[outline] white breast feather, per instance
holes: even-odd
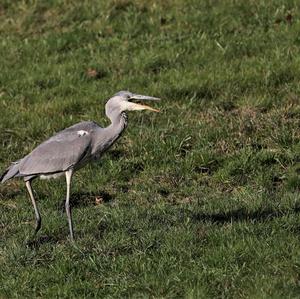
[[[79,130],[78,132],[77,130],[77,134],[80,136],[88,135],[89,133],[87,131],[83,130]]]
[[[40,175],[39,178],[43,180],[48,179],[54,178],[54,179],[59,177],[63,175],[64,173],[65,172],[61,172],[57,173],[48,175]]]

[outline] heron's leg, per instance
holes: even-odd
[[[31,185],[31,180],[25,182],[25,183],[29,194],[34,208],[36,220],[35,234],[35,236],[41,227],[41,217],[38,209],[37,206],[33,193]]]
[[[70,206],[70,190],[71,180],[73,172],[72,170],[69,170],[65,172],[66,178],[67,188],[67,192],[65,206],[66,211],[68,220],[69,227],[70,233],[70,237],[71,241],[74,241],[74,237],[73,228],[71,211]]]

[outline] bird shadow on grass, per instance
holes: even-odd
[[[191,212],[191,218],[195,221],[202,221],[200,222],[207,221],[212,222],[218,224],[222,224],[236,222],[251,221],[262,222],[271,220],[277,218],[281,217],[288,214],[300,214],[300,203],[293,208],[286,210],[276,210],[271,208],[267,208],[259,209],[254,211],[250,211],[244,208],[241,208],[234,210],[226,212],[222,212],[213,214],[204,213],[200,212]]]

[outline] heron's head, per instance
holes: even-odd
[[[147,101],[156,101],[160,100],[159,98],[131,93],[132,92],[126,91],[121,91],[117,93],[111,98],[110,98],[106,105],[106,111],[109,113],[113,111],[116,111],[120,113],[126,111],[144,110],[148,110],[156,112],[160,111],[149,106],[140,103],[138,102]]]

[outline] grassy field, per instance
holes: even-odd
[[[121,89],[159,97],[163,100],[155,105],[162,113],[129,112],[129,125],[123,137],[100,161],[83,169],[73,177],[72,201],[76,240],[75,246],[69,243],[66,216],[62,209],[65,192],[65,180],[35,181],[34,187],[43,219],[43,229],[33,241],[34,213],[22,180],[14,180],[0,186],[0,298],[300,298],[300,132],[300,36],[300,2],[295,0],[257,1],[214,0],[134,1],[121,0],[101,1],[32,0],[22,1],[0,0],[0,169],[4,170],[11,162],[22,157],[55,132],[82,120],[94,120],[106,127],[109,123],[104,114],[104,104],[109,97]]]

